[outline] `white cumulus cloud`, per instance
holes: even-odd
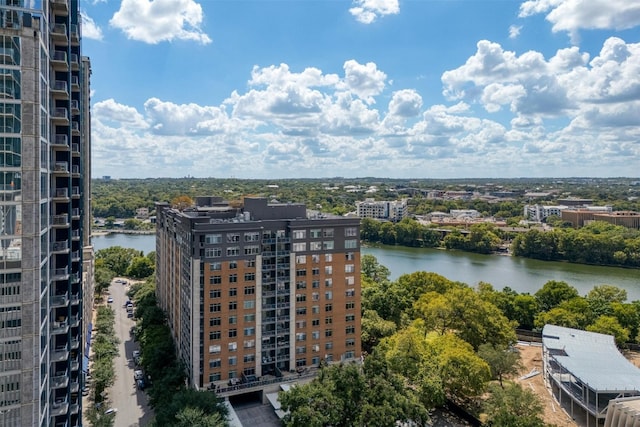
[[[211,43],[211,39],[201,28],[203,17],[202,7],[193,0],[122,0],[120,8],[113,16],[109,23],[114,27],[120,29],[131,39],[153,44],[165,41],[180,40],[191,40],[203,44]]]
[[[357,21],[366,24],[372,24],[377,18],[393,14],[398,14],[400,10],[398,0],[353,0],[353,7],[348,10],[355,17]]]
[[[97,40],[103,40],[103,34],[102,29],[95,23],[96,22],[83,11],[80,15],[81,19],[82,37],[85,38]]]

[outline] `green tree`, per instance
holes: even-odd
[[[378,262],[375,256],[370,254],[364,254],[361,258],[361,274],[366,278],[374,282],[378,282],[382,280],[388,280],[390,274],[390,270],[386,267]]]
[[[108,268],[104,267],[97,267],[95,271],[95,290],[96,296],[102,295],[109,287],[112,281],[115,276],[114,272]]]
[[[520,356],[518,352],[509,347],[500,347],[490,344],[481,344],[478,349],[478,354],[482,359],[486,361],[490,368],[493,379],[497,379],[501,387],[503,387],[503,377],[517,374],[522,366],[520,363]]]
[[[132,261],[136,257],[143,256],[143,252],[130,248],[125,248],[118,246],[114,246],[103,249],[96,252],[96,268],[104,267],[114,272],[115,275],[124,276]]]
[[[586,299],[588,301],[591,311],[595,316],[608,315],[612,314],[612,303],[624,303],[627,299],[627,294],[626,290],[610,285],[599,285],[601,286],[596,286],[587,294]]]
[[[563,281],[550,280],[544,284],[545,285],[534,294],[542,311],[547,311],[557,306],[563,302],[579,296],[578,291],[573,287]]]
[[[629,340],[629,332],[626,328],[622,327],[616,318],[611,316],[601,315],[603,316],[598,317],[594,323],[586,328],[587,331],[595,332],[610,335],[614,337],[616,343],[619,347],[623,347]]]
[[[223,427],[228,425],[225,419],[218,413],[207,415],[200,409],[188,406],[180,410],[176,416],[176,420],[177,422],[176,427]]]
[[[130,277],[138,279],[142,279],[150,276],[154,273],[155,269],[155,265],[149,257],[140,256],[132,259],[127,271],[126,275]]]
[[[157,426],[171,426],[178,425],[179,420],[177,416],[182,415],[183,419],[190,417],[196,412],[202,413],[201,422],[209,422],[217,420],[218,424],[212,424],[215,426],[227,426],[226,417],[228,411],[222,400],[216,397],[214,393],[207,391],[197,391],[193,389],[183,388],[174,393],[167,404],[154,408],[156,413],[154,424]],[[194,424],[207,427],[211,424]],[[154,383],[153,390],[159,385]]]
[[[396,322],[385,320],[379,316],[377,312],[373,310],[366,310],[363,315],[361,321],[361,339],[363,350],[370,353],[379,342],[383,338],[393,335],[396,331]]]
[[[546,425],[542,419],[543,413],[543,407],[538,397],[532,392],[524,388],[518,384],[509,382],[504,388],[497,385],[490,386],[490,393],[488,398],[484,402],[483,408],[488,424],[503,427],[543,427]]]

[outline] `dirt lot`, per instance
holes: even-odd
[[[545,414],[544,419],[547,424],[554,424],[559,427],[572,426],[579,426],[571,418],[557,403],[553,398],[549,390],[545,387],[542,374],[540,374],[531,378],[522,380],[518,380],[523,386],[531,388],[542,400],[545,406]],[[520,351],[523,368],[521,374],[524,375],[530,372],[534,368],[542,372],[542,347],[538,346],[519,345],[517,346]],[[624,352],[625,356],[636,366],[640,368],[640,352]]]

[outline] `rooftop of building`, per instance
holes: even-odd
[[[556,362],[587,386],[596,391],[640,391],[640,369],[637,368],[621,354],[616,345],[613,336],[547,324],[543,329],[543,346],[549,350]]]

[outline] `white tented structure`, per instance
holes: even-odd
[[[614,399],[636,396],[640,396],[640,371],[620,353],[612,336],[552,325],[546,325],[543,329],[543,363],[544,377],[555,398],[569,413],[574,418],[585,419],[583,424],[588,427],[601,425],[605,419],[609,402]]]

